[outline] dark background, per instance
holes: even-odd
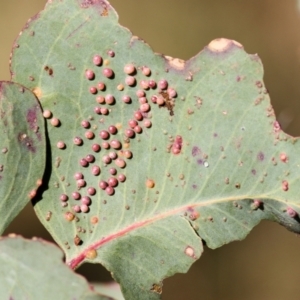
[[[121,24],[130,28],[132,32],[147,41],[155,51],[183,59],[192,57],[213,39],[220,37],[234,39],[243,44],[248,53],[258,53],[263,62],[265,70],[265,83],[269,90],[276,115],[287,133],[298,136],[300,132],[300,16],[296,0],[275,1],[271,0],[253,0],[249,1],[235,0],[172,0],[154,0],[150,1],[136,0],[111,0],[111,4],[115,7],[119,14]],[[163,299],[168,300],[186,299],[223,300],[300,300],[300,240],[298,236],[273,223],[261,222],[244,241],[232,243],[214,251],[206,249],[201,259],[194,264],[187,275],[180,274],[164,281]],[[45,0],[0,0],[0,80],[10,80],[8,61],[12,43],[27,20],[45,6]],[[29,204],[7,230],[28,237],[37,236],[52,239],[36,218]],[[83,273],[91,280],[109,280],[110,276],[103,268],[95,265],[85,265],[78,271]]]

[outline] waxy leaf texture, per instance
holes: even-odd
[[[37,189],[42,183],[46,159],[45,127],[43,118],[41,108],[34,94],[20,85],[10,82],[0,82],[0,158],[0,192],[1,196],[0,207],[0,233],[2,234],[6,228],[25,206],[37,193]]]
[[[186,272],[194,261],[201,256],[204,241],[209,248],[216,248],[235,240],[241,240],[263,219],[279,222],[291,230],[299,233],[299,140],[285,134],[276,120],[263,79],[263,67],[258,55],[248,55],[239,43],[225,39],[214,40],[197,55],[186,61],[154,53],[150,47],[119,24],[116,12],[106,0],[54,0],[48,2],[44,10],[29,21],[16,42],[11,61],[12,79],[30,88],[40,100],[47,123],[47,132],[52,153],[48,158],[48,181],[41,199],[34,204],[37,215],[66,254],[66,262],[74,269],[84,262],[102,263],[120,284],[126,299],[157,299],[161,296],[163,279],[179,272]]]
[[[103,296],[93,291],[86,280],[73,272],[62,262],[63,254],[61,250],[56,246],[52,244],[36,238],[28,240],[16,235],[12,235],[0,238],[0,260],[1,266],[0,275],[1,279],[0,284],[0,295],[1,299],[55,299],[60,300],[71,299],[102,300],[112,300],[112,298]]]

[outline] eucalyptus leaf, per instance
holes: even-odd
[[[66,260],[72,269],[84,262],[102,263],[120,284],[125,299],[159,299],[162,291],[163,279],[179,272],[187,272],[192,263],[200,257],[203,250],[203,239],[209,248],[216,248],[233,241],[242,239],[263,219],[279,222],[291,230],[299,233],[299,140],[283,133],[276,118],[263,82],[263,66],[258,56],[247,54],[240,43],[226,39],[215,39],[197,55],[186,61],[154,53],[148,45],[119,24],[116,12],[107,1],[52,0],[48,2],[44,10],[28,23],[17,41],[18,47],[13,51],[11,68],[14,80],[27,86],[36,93],[42,105],[53,117],[47,121],[52,156],[49,161],[51,175],[48,188],[35,206],[36,214],[66,254]],[[52,217],[48,220],[48,211]]]
[[[36,195],[38,187],[42,184],[42,179],[46,161],[45,154],[46,150],[45,141],[45,129],[44,120],[40,106],[34,94],[20,85],[12,82],[0,82],[0,183],[0,192],[1,196],[0,207],[0,235],[6,228],[32,198]]]
[[[107,295],[114,298],[116,300],[124,300],[124,298],[121,292],[120,287],[117,283],[113,282],[108,282],[110,283],[92,283],[94,290],[102,294]]]
[[[48,242],[35,238],[31,241],[15,235],[11,235],[8,237],[2,237],[0,241],[0,261],[1,265],[0,274],[0,299],[50,299],[65,300],[70,299],[107,300],[113,298],[102,296],[94,292],[85,279],[71,271],[63,262],[63,253],[58,247]]]

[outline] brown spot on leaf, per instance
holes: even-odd
[[[50,67],[46,65],[44,68],[44,69],[48,74],[50,76],[54,75],[53,74],[53,69]]]
[[[82,241],[78,235],[77,234],[74,238],[74,244],[77,246],[82,244]]]
[[[196,211],[192,211],[189,216],[189,218],[193,221],[197,220],[200,216],[200,213]]]
[[[175,104],[174,99],[172,99],[170,98],[168,93],[164,91],[162,91],[158,94],[162,95],[163,99],[164,99],[165,103],[163,106],[167,107],[167,108],[170,112],[170,116],[173,116],[174,114],[174,109],[173,111]]]
[[[150,290],[153,292],[160,294],[162,293],[162,283],[158,284],[154,283],[151,288]]]
[[[92,224],[97,224],[99,220],[97,216],[93,216],[93,218],[92,216],[90,220]]]
[[[47,220],[45,221],[50,221],[50,220],[52,216],[52,212],[50,211],[48,211],[45,218]]]
[[[104,8],[102,14],[101,12],[101,16],[105,16],[104,17],[108,16],[108,12],[107,8]]]

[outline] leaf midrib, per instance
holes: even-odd
[[[128,226],[97,241],[82,251],[73,258],[65,262],[71,267],[69,268],[75,269],[83,263],[85,259],[85,253],[91,250],[96,250],[110,242],[127,234],[128,233],[146,226],[155,222],[180,213],[192,208],[210,206],[210,205],[236,201],[252,198],[258,198],[262,200],[266,199],[280,202],[286,204],[285,199],[271,199],[266,195],[254,195],[250,197],[246,195],[240,195],[230,198],[221,198],[214,200],[210,200],[202,201],[199,203],[190,203],[175,209],[164,212],[142,221],[139,221]],[[241,223],[244,227],[246,225]],[[300,209],[300,204],[298,206]],[[248,228],[250,230],[252,229]]]

